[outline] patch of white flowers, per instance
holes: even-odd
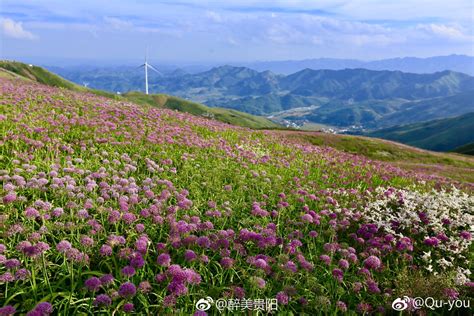
[[[455,188],[448,191],[419,192],[414,190],[403,190],[378,187],[374,193],[374,200],[366,205],[362,212],[362,216],[366,221],[376,224],[387,233],[399,237],[408,237],[412,239],[416,250],[419,249],[417,256],[426,264],[425,268],[429,271],[435,273],[442,271],[453,270],[457,272],[457,281],[462,282],[466,281],[471,272],[465,267],[469,267],[469,261],[466,256],[471,249],[472,237],[474,230],[474,196],[470,195]]]

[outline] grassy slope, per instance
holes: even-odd
[[[308,132],[282,131],[281,132],[292,138],[297,138],[315,145],[332,147],[342,151],[362,155],[374,160],[385,161],[390,162],[405,169],[416,170],[439,175],[455,179],[461,181],[474,182],[474,158],[454,153],[439,153],[420,149],[394,142],[380,139],[359,136],[339,135],[316,132]]]
[[[99,90],[89,89],[78,85],[66,80],[59,76],[48,71],[41,67],[33,66],[18,62],[4,61],[0,61],[0,68],[7,70],[10,75],[15,74],[21,77],[36,81],[49,86],[59,87],[74,91],[91,92],[98,95],[120,100],[121,98],[135,103],[167,108],[190,113],[196,115],[208,115],[220,121],[234,125],[252,128],[274,128],[279,126],[265,118],[252,115],[234,110],[230,110],[221,108],[210,108],[206,106],[171,96],[162,94],[156,95],[144,95],[143,93],[135,92],[129,93],[122,96],[118,96],[112,93]]]
[[[474,113],[467,114],[450,118],[393,127],[369,133],[368,136],[378,137],[395,141],[426,149],[438,151],[447,151],[474,141]]]
[[[234,125],[255,128],[272,128],[279,126],[265,118],[245,113],[230,109],[218,108],[213,108],[197,103],[181,99],[176,97],[163,94],[149,95],[148,96],[138,92],[132,92],[123,95],[126,99],[132,102],[140,104],[146,104],[162,108],[172,109],[193,114],[195,115],[212,117],[220,121]]]
[[[280,131],[289,137],[296,137],[317,145],[323,145],[347,152],[360,154],[374,160],[388,161],[408,169],[422,170],[463,181],[474,182],[474,159],[456,154],[435,153],[384,140],[363,137],[329,134],[313,132]],[[215,118],[225,122],[237,125],[260,128],[268,128],[267,121],[263,118],[232,110],[217,108],[210,108],[203,105],[162,94],[148,96],[137,92],[133,92],[124,96],[131,102],[175,109],[197,115],[201,115],[205,113],[213,113]],[[0,76],[11,76],[13,72],[26,78],[38,81],[43,80],[45,84],[66,88],[77,91],[87,91],[116,99],[121,97],[105,92],[97,90],[92,90],[76,85],[53,74],[40,67],[30,67],[22,63],[0,62],[0,68],[7,69],[11,72],[0,72]],[[12,68],[16,65],[21,65],[21,67]],[[270,128],[277,128],[276,125]]]

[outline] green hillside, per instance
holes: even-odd
[[[474,142],[456,148],[451,151],[454,152],[469,155],[474,155]]]
[[[197,115],[209,117],[227,123],[239,126],[259,129],[264,128],[276,128],[280,126],[265,118],[237,111],[220,108],[211,108],[204,105],[192,102],[176,97],[163,94],[153,95],[148,95],[138,92],[133,92],[122,95],[118,95],[105,91],[86,88],[71,82],[41,67],[12,61],[0,61],[0,69],[4,70],[8,76],[15,75],[50,86],[55,87],[64,88],[70,90],[84,92],[90,92],[94,94],[111,98],[118,100],[129,101],[139,104],[145,104],[157,107],[172,109]]]
[[[217,120],[234,125],[259,129],[264,128],[275,128],[280,126],[263,117],[256,116],[230,109],[218,108],[213,108],[197,103],[189,101],[176,97],[163,94],[146,95],[139,92],[131,92],[123,95],[129,101],[139,104],[146,104],[157,107],[171,109],[189,113],[194,115],[203,116],[216,119]]]
[[[438,151],[448,151],[463,145],[474,142],[474,112],[455,117],[413,124],[398,126],[367,133],[368,136],[377,137],[395,141],[426,149]]]

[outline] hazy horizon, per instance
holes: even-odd
[[[198,1],[194,0],[170,1],[84,1],[77,3],[68,3],[55,0],[39,1],[19,1],[2,0],[0,24],[1,39],[0,58],[24,60],[62,60],[110,61],[114,64],[142,60],[148,45],[150,60],[171,64],[205,64],[333,58],[366,60],[376,60],[400,57],[425,57],[456,54],[474,56],[474,30],[471,13],[474,9],[472,1],[401,1],[394,3],[367,0],[351,1],[274,1],[271,5],[262,1]],[[412,10],[421,6],[424,10]]]

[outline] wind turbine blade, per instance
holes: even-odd
[[[145,64],[143,64],[139,66],[136,68],[141,68],[145,66]]]
[[[163,76],[163,74],[153,66],[149,64],[148,63],[148,67],[153,70],[160,75]]]

